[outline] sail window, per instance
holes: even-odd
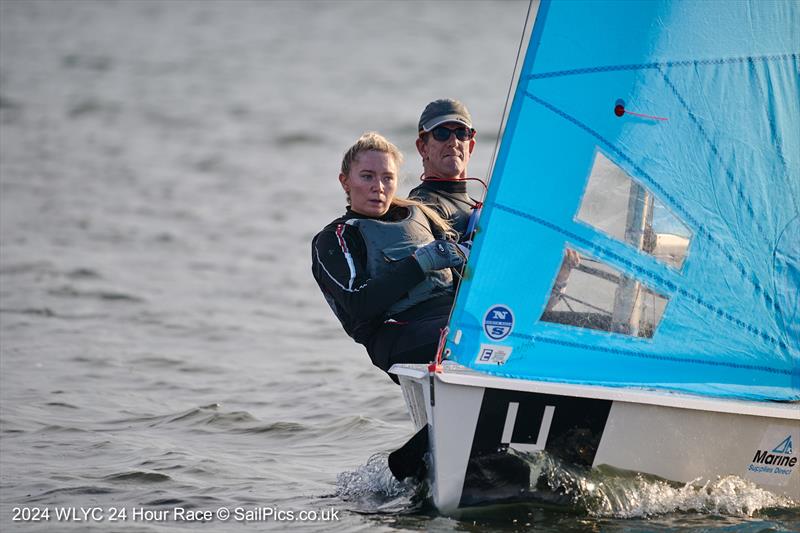
[[[560,272],[568,275],[566,281],[554,283],[546,309],[541,317],[541,321],[652,339],[661,319],[669,298],[656,292],[637,280],[599,260],[568,248],[563,259]]]
[[[675,215],[647,188],[633,179],[622,169],[601,152],[597,150],[584,195],[576,218],[609,235],[634,247],[677,269],[681,269],[687,255],[692,235],[688,227]]]

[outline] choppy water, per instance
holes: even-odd
[[[398,388],[369,364],[365,351],[343,335],[310,276],[309,240],[316,231],[342,211],[344,203],[336,178],[341,151],[365,129],[382,130],[407,153],[405,192],[421,169],[412,151],[416,120],[422,107],[433,98],[452,95],[468,102],[480,134],[471,172],[485,176],[514,63],[527,2],[169,2],[0,1],[0,7],[0,527],[4,531],[84,530],[175,531],[262,529],[389,530],[466,530],[635,531],[650,530],[779,531],[800,529],[800,510],[735,478],[687,488],[608,471],[587,475],[560,469],[545,457],[530,458],[573,501],[567,509],[522,505],[476,510],[458,520],[435,515],[420,488],[395,482],[386,470],[386,452],[399,446],[412,432]],[[270,508],[286,511],[337,511],[337,521],[281,523],[263,520],[193,523],[158,519],[158,512],[180,507],[191,511]],[[14,508],[49,509],[102,509],[104,521],[14,521]],[[127,511],[126,519],[111,522],[111,508]],[[133,520],[136,509],[150,512],[149,519]]]

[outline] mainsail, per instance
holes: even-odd
[[[653,387],[701,394],[756,399],[800,400],[800,3],[795,1],[676,1],[564,2],[541,0],[502,139],[474,245],[451,319],[446,353],[460,364],[489,373],[517,378],[612,386]],[[562,267],[570,274],[564,284],[556,277]]]

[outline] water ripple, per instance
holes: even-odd
[[[173,480],[170,476],[161,473],[140,471],[131,471],[127,472],[124,472],[112,474],[104,477],[103,480],[113,482],[147,483],[158,483]]]
[[[137,296],[118,291],[106,290],[79,290],[70,286],[65,286],[59,288],[47,290],[49,294],[56,296],[68,298],[77,298],[96,299],[104,301],[126,302],[137,303],[144,302],[145,300]]]
[[[71,314],[54,311],[48,307],[43,307],[41,308],[0,308],[0,313],[43,317],[44,318],[54,318],[66,320],[80,320],[104,318],[107,315],[96,313],[91,313]]]
[[[44,405],[55,407],[59,407],[71,409],[80,409],[76,406],[68,403],[62,402],[48,402]]]
[[[89,431],[81,428],[75,427],[66,426],[57,424],[52,424],[50,425],[46,425],[38,430],[36,431],[39,433],[88,433]]]
[[[115,489],[90,485],[85,486],[65,487],[48,490],[37,495],[31,497],[27,500],[32,502],[47,499],[47,497],[60,494],[79,495],[92,495],[111,494],[119,491]]]
[[[293,436],[298,433],[309,430],[309,428],[301,424],[293,422],[279,422],[274,423],[245,428],[235,431],[239,433],[250,434],[256,434],[269,433],[278,436]]]
[[[102,279],[101,274],[94,270],[89,268],[77,268],[66,273],[66,277],[73,279]]]
[[[40,261],[36,262],[25,262],[13,264],[8,264],[0,266],[0,274],[7,275],[15,275],[32,273],[39,274],[51,273],[53,268],[51,263],[44,261]]]
[[[172,506],[170,507],[183,506],[187,503],[186,500],[181,499],[177,498],[171,498],[161,498],[145,502],[144,506]]]

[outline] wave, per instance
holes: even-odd
[[[39,308],[0,308],[0,313],[43,317],[46,318],[54,318],[68,320],[74,320],[97,319],[106,318],[107,315],[98,313],[93,313],[71,314],[55,311],[48,307],[43,307]]]
[[[63,67],[68,68],[77,68],[100,72],[109,71],[113,65],[113,61],[111,57],[96,55],[72,54],[63,56],[61,62]]]
[[[328,424],[313,428],[325,442],[332,444],[339,442],[347,442],[355,435],[367,436],[381,429],[394,432],[396,426],[376,418],[355,415],[339,418]]]
[[[304,132],[293,132],[289,133],[285,133],[280,135],[275,138],[274,143],[279,147],[283,148],[299,146],[313,146],[322,144],[324,138]]]
[[[119,491],[116,489],[91,485],[82,485],[84,486],[64,487],[52,489],[46,491],[30,497],[27,501],[32,502],[45,499],[53,495],[94,495],[111,494]]]
[[[57,314],[49,308],[45,307],[41,308],[23,308],[19,309],[9,308],[0,308],[0,313],[11,314],[33,315],[36,316],[48,317],[49,318],[58,316]]]
[[[415,483],[409,479],[401,482],[395,479],[388,466],[388,452],[375,453],[368,459],[367,463],[352,471],[346,471],[338,474],[336,482],[336,496],[342,500],[349,503],[352,511],[364,514],[410,514],[418,512],[430,505],[427,495],[427,485],[423,483]]]
[[[115,102],[105,101],[95,98],[85,98],[70,106],[67,110],[67,116],[73,119],[96,115],[107,118],[115,116],[120,113],[122,106]]]
[[[186,360],[158,355],[154,355],[152,356],[146,356],[140,357],[132,361],[135,366],[146,365],[152,366],[158,368],[163,368],[180,367],[186,364]]]
[[[220,411],[220,404],[210,404],[178,412],[164,415],[140,416],[110,421],[109,424],[118,425],[128,425],[138,423],[143,423],[148,427],[165,427],[188,428],[192,431],[208,432],[215,431],[238,434],[263,434],[268,433],[275,436],[293,436],[311,429],[303,424],[287,421],[281,421],[265,423],[246,411]]]
[[[101,274],[93,269],[80,267],[69,271],[66,274],[67,277],[73,279],[102,279]]]
[[[248,434],[255,434],[268,433],[280,436],[282,435],[291,436],[304,431],[308,429],[305,425],[293,422],[286,422],[280,421],[269,424],[256,426],[239,430],[236,432]]]
[[[141,471],[130,471],[111,474],[102,478],[103,480],[111,482],[122,482],[145,483],[158,483],[173,480],[170,476],[161,473]]]
[[[68,403],[62,402],[47,402],[45,405],[53,407],[59,407],[71,409],[80,409],[76,406]]]
[[[0,274],[7,275],[15,275],[32,273],[35,274],[50,274],[55,271],[52,263],[45,261],[36,261],[32,262],[25,262],[0,266]]]
[[[256,435],[272,439],[285,440],[299,439],[308,442],[323,443],[327,446],[333,446],[339,442],[346,442],[356,435],[365,436],[373,436],[376,431],[389,431],[397,427],[377,419],[360,416],[348,416],[332,420],[328,419],[323,424],[308,424],[290,420],[275,420],[265,421],[244,410],[226,411],[217,403],[172,413],[157,415],[140,415],[107,421],[105,425],[113,427],[139,425],[149,428],[159,428],[181,430],[197,433],[221,433],[241,435]],[[50,429],[65,429],[52,427]]]
[[[191,409],[172,415],[166,415],[162,417],[155,423],[150,426],[166,424],[171,424],[182,423],[182,425],[216,425],[228,427],[228,426],[243,422],[250,422],[256,420],[252,415],[244,411],[222,412],[217,412],[219,404],[212,404],[210,405]]]
[[[183,499],[166,497],[167,498],[160,498],[143,503],[146,506],[170,506],[175,507],[184,505],[188,503],[187,501]]]
[[[567,464],[545,452],[529,454],[509,450],[509,453],[530,466],[530,489],[522,499],[506,500],[500,505],[484,505],[463,509],[464,515],[482,520],[497,518],[501,520],[515,513],[523,515],[532,507],[563,512],[567,516],[582,515],[593,520],[622,519],[638,519],[653,520],[662,517],[683,516],[681,520],[691,522],[693,514],[700,518],[710,516],[740,520],[751,520],[756,513],[768,516],[776,512],[796,511],[798,503],[765,490],[737,476],[727,476],[703,483],[696,481],[683,484],[608,467],[586,469]],[[352,471],[344,471],[337,476],[335,496],[352,506],[350,510],[364,514],[417,514],[431,512],[433,508],[428,481],[396,480],[389,469],[386,451],[370,456],[368,462]]]
[[[146,300],[137,296],[118,291],[108,290],[79,290],[70,286],[65,286],[58,288],[49,290],[48,293],[55,296],[70,298],[77,298],[96,299],[106,301],[136,303],[140,303]]]
[[[523,459],[531,468],[531,484],[538,491],[549,491],[572,504],[576,509],[594,517],[633,518],[645,518],[677,512],[695,512],[705,514],[751,517],[754,513],[769,509],[790,509],[799,505],[792,500],[769,492],[744,479],[732,475],[701,483],[697,480],[683,484],[672,482],[659,478],[607,467],[601,467],[588,470],[563,463],[546,452],[539,452],[532,454],[518,453],[510,449],[509,453]]]
[[[37,429],[37,433],[89,433],[92,431],[81,428],[67,426],[56,424],[51,424],[43,427],[38,430]]]

